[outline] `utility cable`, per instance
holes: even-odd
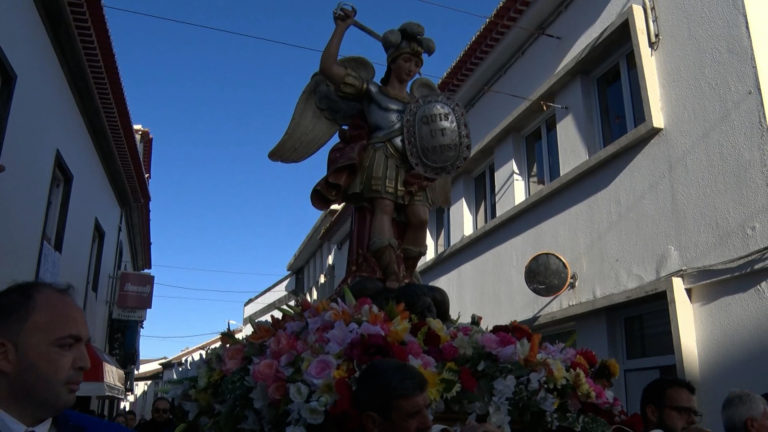
[[[207,333],[191,335],[168,336],[149,335],[141,334],[141,338],[145,338],[166,339],[189,338],[205,336],[218,335],[222,333],[220,332],[214,332],[210,333]]]
[[[428,0],[415,0],[417,1],[426,4],[445,9],[479,18],[489,20],[494,23],[496,20],[491,19],[491,17],[471,12],[457,8],[449,6],[436,2]],[[518,25],[513,23],[512,28],[538,34],[547,37],[559,40],[563,39],[558,36],[539,30]]]
[[[118,11],[152,18],[195,27],[229,34],[263,41],[267,42],[304,50],[322,53],[322,50],[301,45],[264,37],[220,28],[181,20],[172,18],[165,17],[137,11],[111,6],[105,4],[102,6],[106,9],[110,9]]]
[[[227,300],[207,298],[186,297],[180,296],[173,296],[157,295],[153,295],[153,298],[162,298],[179,299],[183,300],[204,301],[221,302],[230,303],[234,303],[243,304],[243,301],[231,300]]]
[[[255,272],[235,271],[231,270],[211,269],[192,267],[169,265],[153,264],[153,268],[157,267],[164,268],[178,269],[185,270],[203,272],[221,273],[234,274],[246,275],[261,276],[283,276],[282,274],[268,273]]]
[[[182,286],[155,282],[154,285],[164,286],[174,288],[196,291],[216,292],[225,293],[237,293],[248,294],[255,295],[254,291],[250,290],[223,290],[217,289],[195,288]]]

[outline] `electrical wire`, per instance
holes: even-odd
[[[440,3],[428,0],[415,0],[417,1],[426,4],[445,9],[487,20],[496,21],[491,19],[491,17],[471,12],[442,4]],[[553,34],[545,32],[544,31],[518,25],[519,24],[512,24],[514,29],[526,31],[531,33],[535,33],[543,36],[559,40],[562,38]]]
[[[283,276],[282,274],[270,273],[253,272],[237,271],[229,270],[213,269],[209,269],[196,267],[192,267],[169,265],[153,264],[153,268],[157,267],[164,268],[178,269],[185,270],[203,272],[221,273],[234,274],[246,275],[261,276]]]
[[[128,9],[121,8],[104,4],[103,7],[106,9],[110,9],[118,11],[171,22],[224,33],[232,35],[244,37],[295,48],[309,51],[322,53],[322,49],[313,48],[301,45],[264,37],[235,31],[220,28],[181,20],[147,13]]]
[[[173,296],[157,295],[153,295],[153,298],[160,298],[179,299],[183,300],[204,301],[221,302],[230,303],[234,303],[243,304],[243,301],[231,300],[227,300],[207,298],[186,297],[180,296]]]
[[[222,332],[213,332],[211,333],[207,333],[191,335],[166,336],[150,335],[141,334],[141,338],[167,339],[172,339],[189,338],[205,336],[218,335]]]
[[[223,290],[217,289],[195,288],[182,286],[155,282],[154,285],[164,286],[174,288],[196,291],[216,292],[225,293],[237,293],[248,294],[252,295],[257,294],[252,290]]]

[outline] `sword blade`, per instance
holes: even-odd
[[[355,19],[352,24],[354,26],[375,39],[380,42],[381,42],[382,38],[378,33],[369,27],[361,23]]]

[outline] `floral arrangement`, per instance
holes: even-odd
[[[269,431],[356,430],[358,423],[352,400],[356,376],[372,360],[383,357],[396,358],[415,366],[426,376],[437,423],[448,413],[457,414],[466,419],[489,422],[508,432],[518,427],[527,430],[548,430],[605,431],[625,418],[621,403],[606,387],[619,373],[615,360],[599,360],[592,351],[545,343],[525,326],[515,323],[486,330],[471,324],[445,323],[435,319],[421,320],[409,314],[402,306],[391,305],[382,310],[366,298],[355,300],[348,295],[346,300],[305,302],[286,308],[283,318],[267,322],[252,322],[254,330],[245,340],[237,340],[230,332],[222,335],[222,345],[210,351],[201,365],[195,380],[184,383],[182,393],[194,408],[192,425],[204,430],[223,431]]]

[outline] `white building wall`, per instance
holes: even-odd
[[[452,221],[452,250],[421,267],[424,281],[444,288],[451,298],[451,316],[479,313],[487,325],[531,318],[540,314],[561,314],[610,295],[620,296],[658,282],[663,276],[689,268],[718,263],[756,251],[768,244],[766,217],[768,213],[768,137],[761,88],[743,2],[707,0],[692,6],[678,2],[655,2],[662,40],[652,55],[658,78],[663,131],[594,166],[580,177],[563,178],[558,185],[510,207],[506,195],[499,200],[497,221],[475,233],[465,228],[471,225],[471,211],[461,211],[472,203],[471,172],[454,181]],[[707,427],[720,431],[718,408],[727,389],[740,386],[762,393],[768,390],[768,382],[757,363],[768,356],[768,346],[753,339],[767,326],[764,315],[768,302],[765,271],[737,278],[738,271],[725,276],[730,279],[690,288],[701,378],[699,398],[707,416]],[[538,38],[492,89],[520,95],[531,95],[607,28],[633,2],[574,0],[547,30],[563,39]],[[601,148],[595,117],[593,83],[596,76],[585,70],[557,91],[554,102],[568,108],[556,110],[561,173],[582,169]],[[565,257],[579,277],[578,287],[552,299],[534,296],[524,285],[523,269],[530,256],[545,250],[555,251]],[[468,113],[474,144],[484,142],[522,102],[497,93],[485,93]],[[617,355],[617,344],[610,341],[608,331],[615,323],[592,309],[560,321],[577,330],[579,345],[591,346],[604,355]],[[512,171],[508,162],[509,146],[522,145],[523,126],[496,137],[497,188]],[[755,266],[765,268],[765,253]],[[531,8],[541,7],[548,2],[533,2]]]
[[[17,76],[0,162],[7,168],[0,176],[0,201],[4,210],[0,214],[0,262],[15,264],[0,266],[0,285],[4,287],[14,282],[35,279],[48,193],[57,149],[73,175],[73,179],[60,265],[59,281],[71,283],[76,289],[74,297],[83,305],[94,222],[97,217],[105,233],[98,295],[89,294],[86,311],[92,338],[101,347],[106,340],[106,318],[109,276],[113,269],[121,211],[92,141],[33,2],[6,2],[0,9],[0,43]],[[127,242],[123,259],[130,260]]]

